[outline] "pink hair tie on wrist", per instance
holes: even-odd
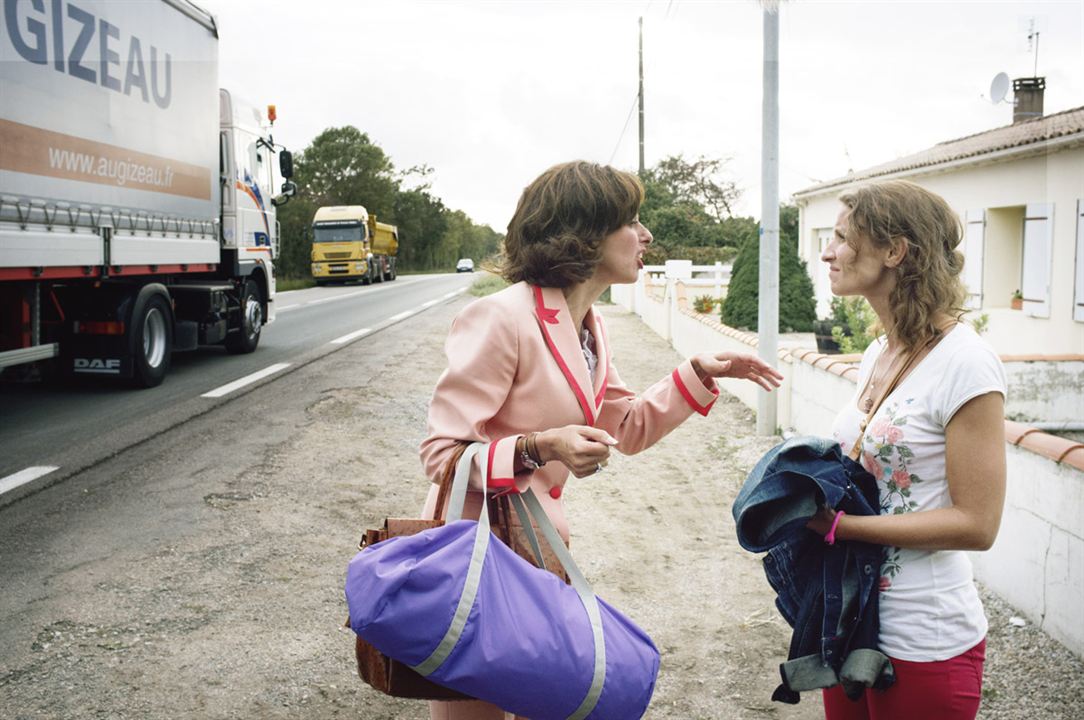
[[[835,515],[829,530],[824,537],[824,542],[828,545],[834,545],[836,539],[835,535],[841,518],[846,513],[840,509]]]

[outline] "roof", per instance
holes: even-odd
[[[799,190],[793,195],[797,196],[818,194],[826,190],[858,181],[926,167],[930,167],[1007,150],[1038,144],[1057,139],[1068,139],[1076,135],[1084,143],[1084,106],[960,138],[943,142],[925,150]]]

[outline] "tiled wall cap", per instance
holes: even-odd
[[[1084,444],[1077,444],[1065,451],[1060,458],[1058,462],[1071,466],[1079,470],[1084,471]]]
[[[1067,439],[1037,431],[1025,434],[1021,439],[1018,446],[1032,451],[1057,462],[1080,444]]]
[[[1084,361],[1084,355],[1076,354],[1045,355],[1037,354],[1030,354],[1028,355],[1001,355],[1000,358],[1003,363],[1008,362],[1058,362],[1075,361],[1079,362]]]

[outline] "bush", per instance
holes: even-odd
[[[831,334],[843,354],[864,352],[877,336],[878,318],[864,297],[856,296],[854,297],[836,297],[831,300],[832,322]]]
[[[645,265],[662,265],[669,259],[691,260],[694,265],[712,265],[716,262],[727,263],[733,260],[737,253],[737,248],[725,246],[720,247],[704,246],[675,246],[668,249],[663,246],[654,243],[648,246],[644,256]]]
[[[779,293],[779,332],[808,332],[813,330],[816,313],[816,308],[812,282],[806,269],[806,264],[797,256],[797,232],[780,232],[779,267],[780,272]],[[727,296],[722,305],[721,317],[724,323],[731,326],[756,331],[758,326],[759,274],[759,242],[748,240],[741,247],[734,262]]]

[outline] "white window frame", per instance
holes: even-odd
[[[963,275],[968,291],[966,306],[970,309],[980,309],[983,305],[983,271],[985,243],[985,209],[966,211],[964,246],[965,263]]]

